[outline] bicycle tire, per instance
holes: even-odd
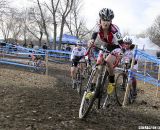
[[[76,89],[79,95],[81,96],[82,90],[82,85],[81,81],[78,81],[76,84]]]
[[[126,73],[120,73],[119,75],[118,73],[118,77],[117,75],[115,86],[116,86],[115,89],[115,94],[116,100],[118,104],[118,105],[122,106],[124,99],[124,97],[126,90],[128,79],[126,75],[124,74]]]
[[[78,69],[76,76],[76,89],[79,95],[81,95],[82,87],[82,78],[79,70]]]
[[[34,68],[35,70],[34,66],[35,66],[33,61],[29,61],[28,64],[30,66],[29,69],[30,72],[34,72],[35,71]]]
[[[128,97],[128,103],[130,104],[134,103],[135,99],[133,95],[133,91],[132,82],[130,85],[130,89]]]
[[[95,93],[92,99],[90,100],[89,100],[85,98],[88,91],[89,92],[91,88],[91,86],[92,80],[96,73],[97,69],[95,68],[96,69],[92,69],[92,71],[87,84],[86,89],[85,91],[84,89],[84,93],[81,101],[79,112],[79,119],[83,119],[86,118],[90,111],[96,98]]]
[[[108,79],[107,78],[109,74],[107,70],[105,70],[103,78],[101,80],[101,85],[99,82],[100,86],[99,88],[101,89],[99,90],[100,92],[98,96],[98,109],[104,108],[108,99],[108,96],[107,91],[105,85],[106,87],[108,83]]]
[[[85,69],[85,78],[87,78],[88,79],[91,73],[92,68],[93,67],[89,66]]]

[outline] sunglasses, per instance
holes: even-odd
[[[103,19],[101,17],[101,20],[107,22],[111,22],[111,20]]]
[[[131,43],[125,42],[124,43],[124,44],[129,45],[131,45]]]

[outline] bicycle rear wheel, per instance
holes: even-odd
[[[131,104],[134,103],[135,99],[133,93],[133,89],[132,82],[130,85],[130,89],[128,97],[128,101],[130,105]]]
[[[90,92],[91,88],[91,84],[94,76],[95,76],[97,70],[95,66],[94,70],[93,68],[86,87],[84,90],[84,93],[82,98],[80,107],[79,112],[79,118],[82,119],[86,117],[90,111],[96,98],[96,96],[94,93],[93,98],[90,99],[86,99],[86,95]]]
[[[121,107],[123,103],[126,90],[128,79],[126,75],[127,74],[121,73],[119,74],[118,75],[116,79],[116,82],[115,87],[116,85],[115,90],[115,94],[117,102]]]

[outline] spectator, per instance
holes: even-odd
[[[43,44],[42,49],[47,50],[48,48],[45,42],[44,45]]]
[[[34,46],[32,42],[32,40],[28,46],[28,48],[33,48]]]
[[[27,43],[25,43],[24,42],[23,47],[27,47]]]
[[[156,54],[158,59],[160,59],[160,51],[157,51]]]
[[[60,50],[65,51],[65,47],[66,46],[62,45],[62,49]]]
[[[66,51],[71,51],[71,46],[70,48],[69,44],[67,44]]]

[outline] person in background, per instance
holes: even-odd
[[[32,42],[32,40],[28,45],[27,47],[29,48],[33,48],[34,46]]]
[[[71,51],[71,46],[70,48],[69,44],[67,44],[66,51]]]
[[[160,59],[160,51],[157,51],[156,53],[157,59]]]
[[[44,54],[48,48],[48,47],[45,42],[42,47]],[[45,59],[45,55],[42,55],[43,61]]]
[[[23,47],[27,47],[27,43],[25,43],[24,42]]]
[[[48,48],[48,47],[45,42],[44,45],[43,44],[42,49],[47,50]]]
[[[75,78],[76,78],[77,65],[78,65],[80,60],[84,59],[84,56],[86,52],[86,49],[83,47],[82,46],[80,41],[77,41],[76,45],[78,46],[74,47],[71,53],[71,57],[70,58],[72,62],[71,71],[70,69],[71,73],[71,77],[73,82],[73,88],[75,88],[75,84],[76,82]]]
[[[129,36],[125,36],[123,39],[123,45],[125,49],[125,52],[123,56],[122,60],[126,60],[124,59],[127,58],[130,60],[130,64],[131,64],[133,56],[133,50],[135,46],[136,45],[132,44],[132,40]],[[132,81],[133,91],[133,95],[136,99],[137,93],[137,81],[135,76],[132,76]],[[135,58],[135,62],[133,67],[133,71],[137,72],[136,71],[138,70],[138,66],[137,61],[138,60],[136,56]]]

